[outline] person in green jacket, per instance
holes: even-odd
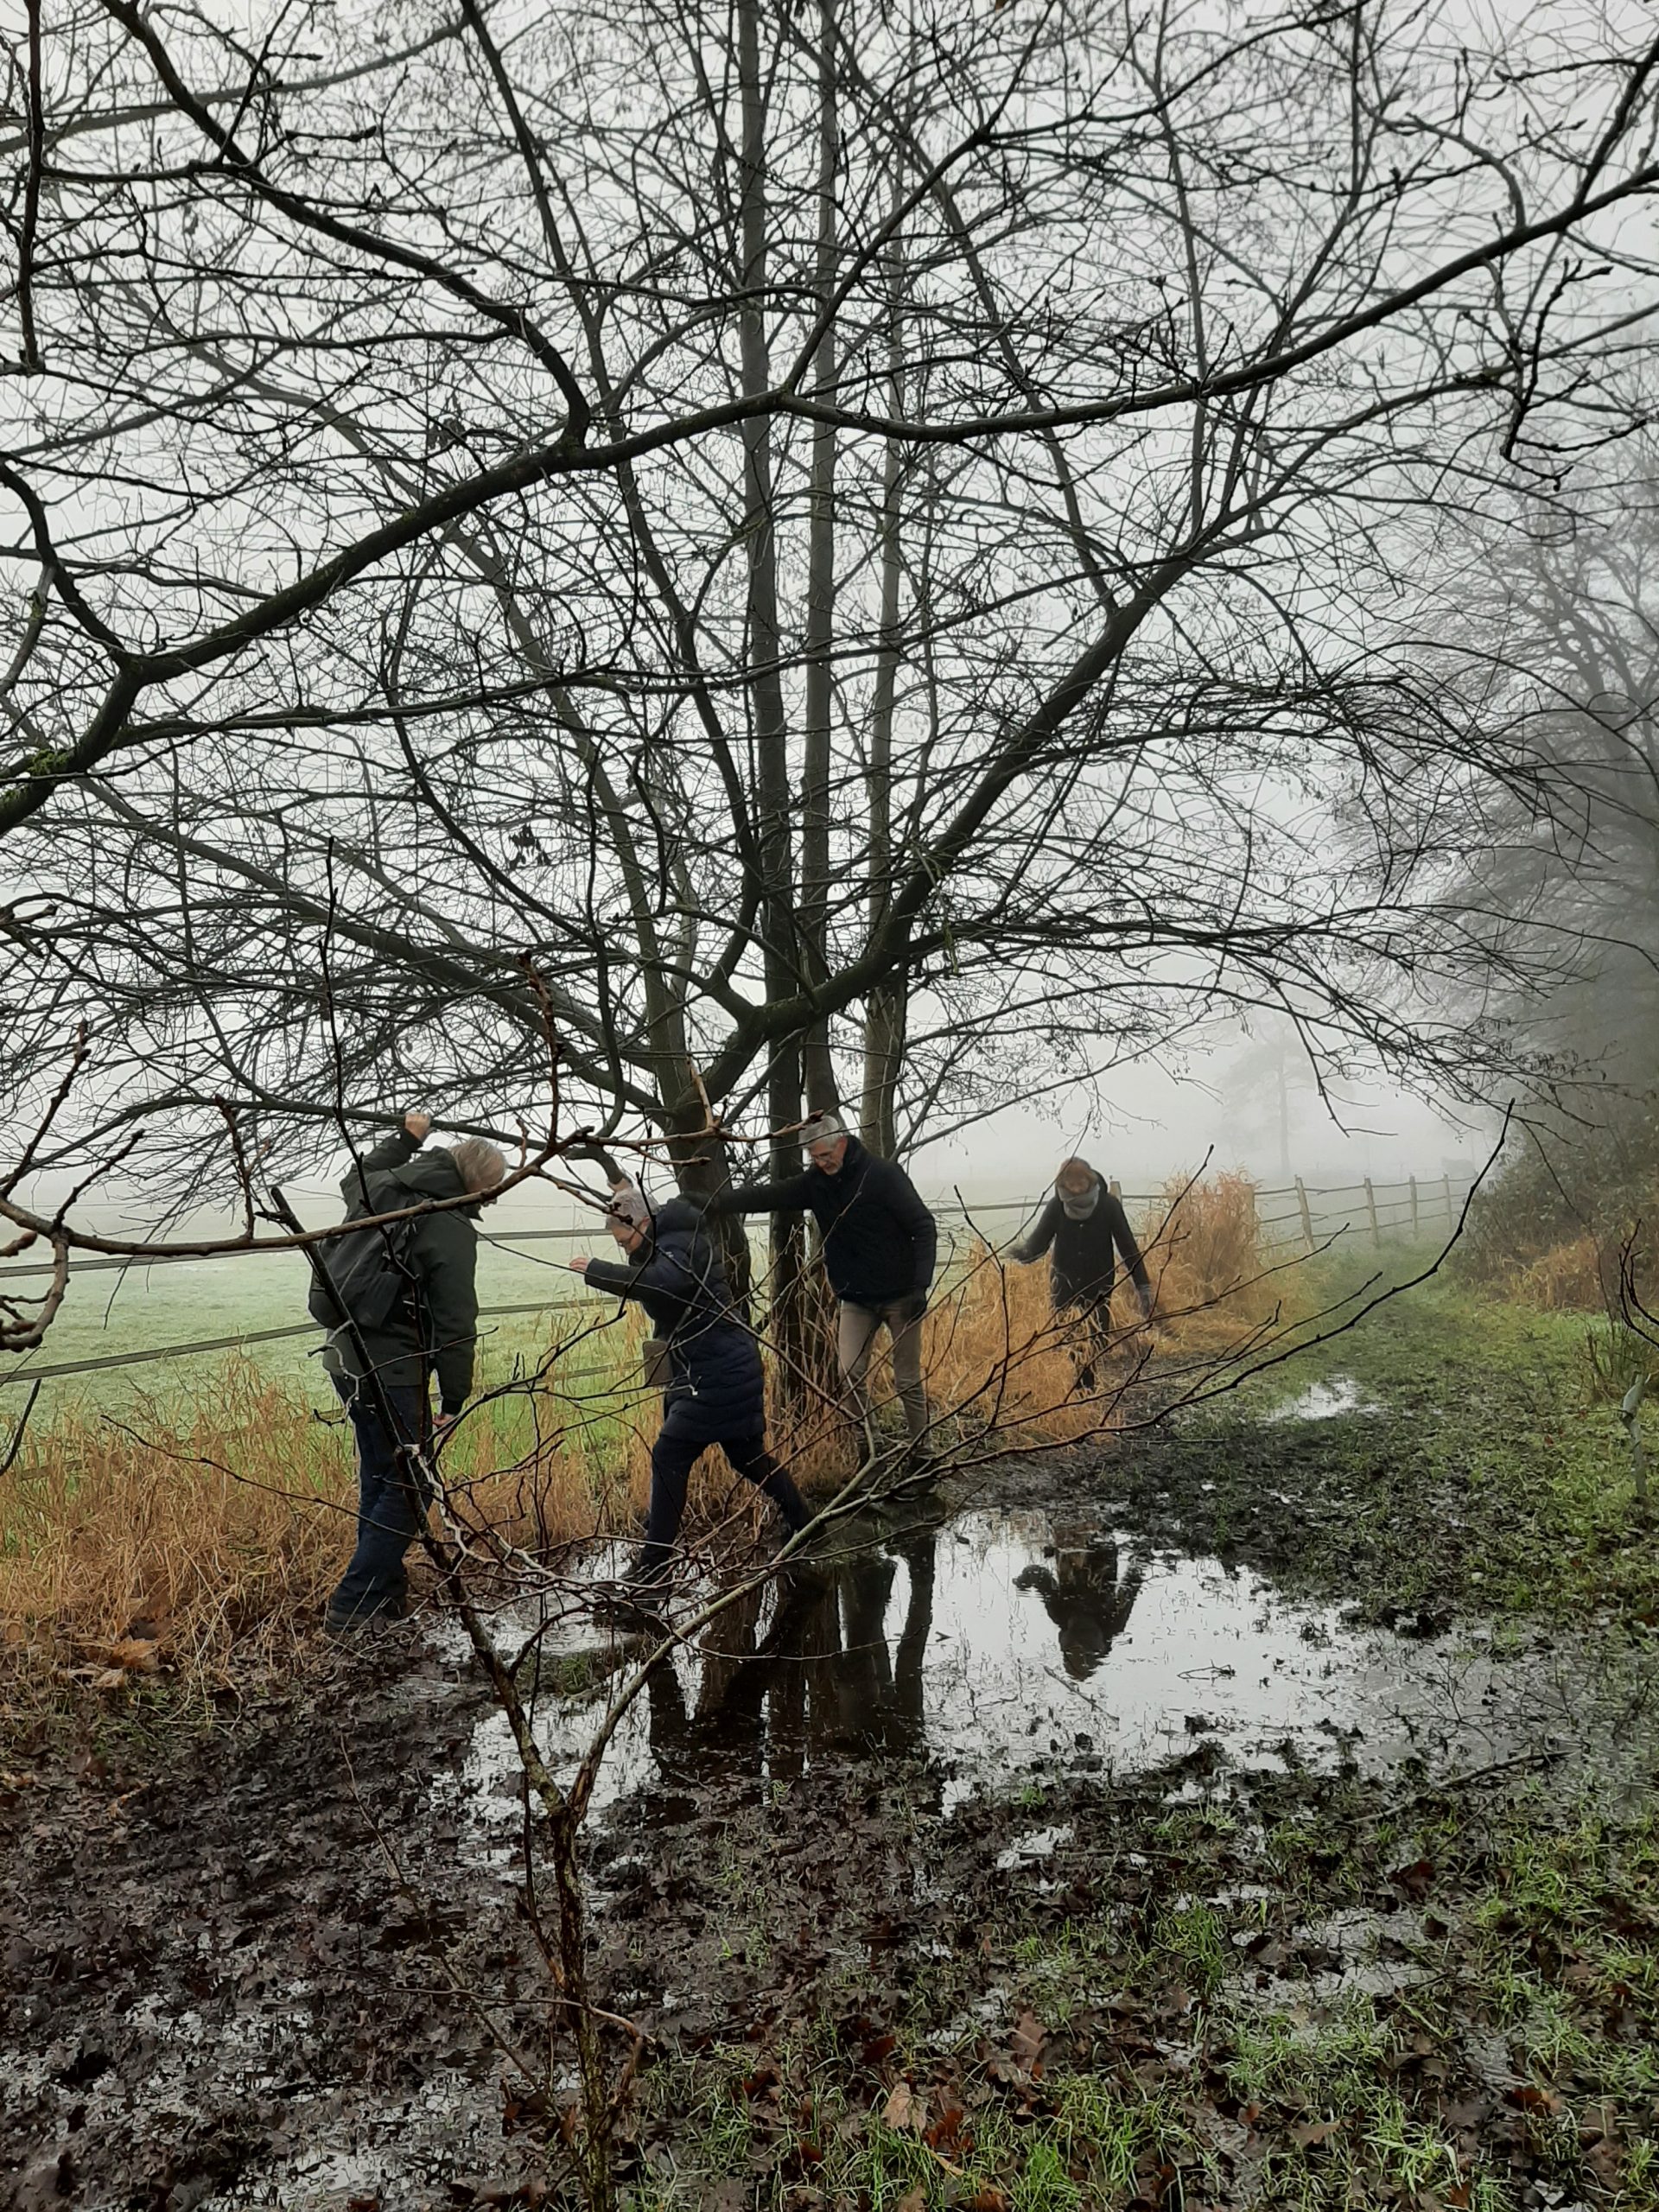
[[[403,1614],[408,1601],[404,1554],[419,1529],[423,1507],[417,1454],[459,1416],[472,1390],[477,1327],[475,1206],[450,1206],[381,1240],[387,1264],[401,1276],[386,1319],[347,1328],[327,1293],[313,1295],[313,1311],[331,1327],[323,1360],[347,1412],[356,1439],[359,1482],[357,1540],[353,1556],[327,1607],[326,1626],[336,1633]],[[340,1185],[350,1214],[386,1214],[428,1199],[483,1198],[504,1179],[506,1164],[497,1147],[478,1139],[421,1154],[431,1116],[411,1109],[399,1130],[355,1163]],[[435,1373],[441,1410],[435,1425],[431,1417],[430,1385]]]

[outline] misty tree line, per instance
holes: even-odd
[[[1655,850],[1649,607],[1656,41],[1639,7],[1539,8],[1477,48],[1469,22],[1403,6],[809,5],[273,7],[237,25],[195,5],[31,4],[0,128],[8,242],[3,831],[8,1109],[33,1112],[84,1018],[96,1074],[42,1160],[97,1160],[145,1127],[129,1169],[199,1194],[228,1173],[217,1099],[278,1171],[426,1098],[453,1124],[507,1137],[543,1082],[543,988],[562,1044],[565,1125],[661,1132],[693,1179],[720,1172],[710,1113],[791,1164],[802,1112],[839,1098],[880,1151],[1179,1042],[1217,1011],[1288,1020],[1325,1071],[1366,1065],[1471,1099],[1520,1073],[1569,1074],[1587,1049],[1584,969],[1649,976]]]

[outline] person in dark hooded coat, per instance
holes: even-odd
[[[1062,1163],[1052,1194],[1030,1232],[1014,1246],[1009,1256],[1018,1264],[1030,1264],[1050,1252],[1052,1306],[1057,1315],[1074,1314],[1083,1325],[1079,1380],[1084,1388],[1093,1387],[1093,1357],[1110,1341],[1110,1305],[1120,1255],[1134,1282],[1143,1320],[1150,1318],[1154,1299],[1145,1262],[1122,1204],[1088,1162],[1074,1157]]]
[[[401,1276],[390,1312],[371,1322],[345,1326],[334,1296],[319,1283],[311,1298],[314,1314],[330,1332],[322,1358],[355,1432],[359,1478],[358,1535],[353,1557],[327,1605],[326,1626],[336,1633],[402,1614],[408,1600],[404,1556],[420,1526],[422,1489],[416,1462],[421,1451],[459,1416],[472,1389],[477,1330],[475,1207],[450,1205],[385,1236],[386,1264]],[[411,1109],[400,1130],[355,1163],[340,1185],[351,1217],[392,1213],[428,1200],[481,1199],[503,1180],[506,1163],[496,1147],[479,1139],[420,1154],[431,1117]],[[429,1394],[435,1373],[442,1410],[434,1431]]]
[[[791,1534],[806,1526],[812,1516],[794,1483],[766,1449],[764,1372],[755,1338],[735,1306],[718,1255],[698,1208],[679,1198],[655,1209],[636,1185],[624,1183],[613,1190],[609,1211],[611,1232],[629,1259],[626,1265],[579,1256],[569,1264],[594,1291],[640,1303],[665,1343],[668,1371],[664,1421],[652,1452],[652,1482],[645,1541],[629,1572],[630,1583],[650,1586],[666,1575],[683,1516],[691,1469],[704,1449],[717,1444],[734,1469],[775,1503]]]

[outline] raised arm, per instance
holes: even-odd
[[[413,1109],[405,1115],[403,1127],[387,1136],[352,1166],[339,1187],[348,1205],[370,1203],[363,1179],[368,1174],[400,1166],[416,1154],[431,1127],[430,1116]]]
[[[626,1265],[613,1262],[589,1261],[583,1273],[587,1284],[604,1294],[656,1301],[651,1311],[659,1327],[665,1319],[671,1334],[701,1299],[723,1303],[725,1286],[710,1254],[704,1267],[700,1258],[691,1268],[677,1254],[655,1250],[639,1265]],[[709,1252],[701,1238],[693,1250],[698,1255]]]
[[[632,1267],[621,1262],[589,1259],[582,1271],[582,1279],[588,1287],[606,1295],[626,1299],[639,1297],[651,1286],[644,1281],[648,1268]]]
[[[702,1210],[709,1215],[740,1215],[762,1212],[773,1213],[805,1211],[810,1208],[811,1185],[806,1173],[779,1183],[736,1185],[717,1193]]]

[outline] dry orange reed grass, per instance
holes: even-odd
[[[1618,1272],[1616,1257],[1611,1265],[1611,1283],[1608,1283],[1608,1261],[1593,1236],[1586,1234],[1554,1248],[1510,1275],[1504,1286],[1505,1295],[1519,1302],[1553,1311],[1601,1312],[1617,1302]]]
[[[74,1414],[31,1438],[0,1486],[0,1653],[10,1675],[102,1684],[162,1668],[204,1698],[233,1677],[290,1663],[310,1634],[352,1543],[353,1454],[344,1423],[318,1419],[302,1391],[240,1358],[211,1376],[193,1406],[141,1398],[121,1420]],[[645,1506],[656,1400],[640,1382],[640,1319],[635,1312],[581,1333],[537,1382],[476,1403],[445,1464],[465,1518],[536,1550],[637,1526]],[[1047,1265],[1004,1268],[982,1244],[970,1252],[962,1276],[937,1297],[925,1323],[925,1360],[941,1440],[988,1450],[1074,1440],[1110,1424],[1112,1360],[1091,1395],[1077,1393],[1077,1330],[1051,1313]],[[1159,1312],[1158,1343],[1186,1356],[1232,1344],[1270,1314],[1281,1292],[1259,1274],[1253,1188],[1242,1176],[1221,1175],[1190,1187],[1173,1184],[1142,1230]],[[839,1486],[857,1465],[853,1436],[826,1395],[800,1422],[773,1421],[773,1447],[809,1492]],[[752,1495],[711,1452],[693,1477],[691,1512],[706,1522],[753,1508]],[[893,1389],[884,1354],[873,1363],[871,1393],[880,1404]],[[1138,1313],[1126,1284],[1115,1301],[1120,1330]]]

